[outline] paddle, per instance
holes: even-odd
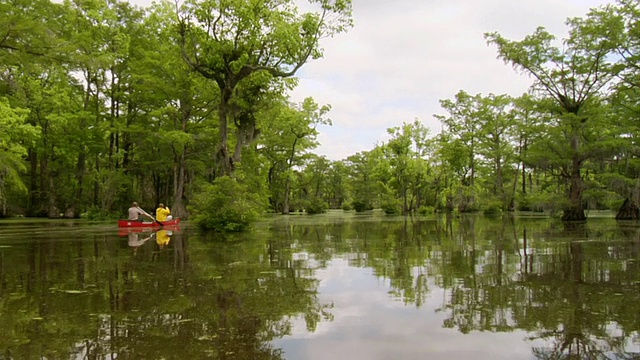
[[[145,211],[143,210],[139,207],[137,208],[144,213],[146,215],[152,219],[162,227],[164,224],[161,222],[157,220],[151,215]]]

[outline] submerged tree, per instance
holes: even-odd
[[[405,213],[417,210],[417,207],[424,205],[423,200],[426,196],[429,165],[425,159],[428,155],[429,143],[427,139],[429,130],[416,118],[412,123],[405,123],[400,127],[387,128],[387,133],[392,137],[388,142],[380,146],[381,151],[386,161],[379,164],[378,170],[379,180],[386,185],[381,192],[384,199],[382,206],[388,212],[396,212],[399,204],[401,209]]]
[[[296,172],[295,168],[303,165],[305,157],[309,150],[315,148],[318,144],[316,139],[318,134],[317,127],[321,125],[331,125],[331,120],[325,116],[332,108],[328,105],[320,106],[311,98],[306,98],[301,104],[292,104],[285,102],[277,104],[267,111],[266,116],[270,117],[270,122],[265,127],[264,135],[261,142],[261,152],[267,157],[270,164],[269,169],[268,181],[271,189],[271,201],[275,211],[281,211],[284,215],[290,212],[290,203],[294,179]]]
[[[512,135],[515,125],[512,99],[506,95],[471,95],[462,90],[456,94],[455,100],[442,100],[441,105],[449,114],[435,116],[443,123],[443,128],[438,155],[445,161],[450,170],[455,170],[460,185],[448,184],[449,195],[458,198],[459,211],[477,210],[478,190],[483,190],[485,203],[498,211],[505,209],[512,204],[513,191],[508,192],[506,188],[508,178],[512,175],[510,167],[513,163]]]
[[[640,67],[638,63],[640,59],[640,34],[638,30],[640,23],[640,5],[637,1],[629,0],[619,0],[616,5],[590,12],[589,17],[595,22],[601,23],[613,18],[611,28],[616,30],[600,34],[616,44],[615,58],[619,59],[623,69],[619,75],[620,81],[616,84],[615,93],[611,101],[612,109],[611,113],[620,127],[619,140],[622,144],[608,163],[609,171],[606,175],[606,183],[614,191],[622,195],[625,199],[617,214],[616,219],[638,219],[640,215],[640,165],[637,160],[640,153],[637,141],[640,131],[640,127],[637,120],[640,113]]]
[[[520,41],[507,40],[496,32],[484,34],[489,43],[498,46],[498,57],[534,78],[534,90],[539,94],[552,100],[552,106],[547,110],[551,116],[549,126],[559,130],[549,135],[547,143],[548,151],[555,155],[560,176],[566,179],[569,184],[567,204],[564,209],[563,220],[585,220],[583,197],[585,186],[582,171],[586,161],[594,157],[597,153],[593,143],[586,133],[591,132],[597,116],[594,112],[590,112],[590,106],[597,106],[597,101],[605,87],[614,79],[620,68],[610,62],[608,56],[614,48],[614,42],[601,35],[617,29],[608,21],[598,22],[587,19],[574,18],[567,21],[571,29],[570,34],[561,47],[556,44],[556,38],[541,27]]]

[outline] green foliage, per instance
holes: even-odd
[[[300,190],[309,187],[314,180],[322,179],[327,172],[327,166],[313,166],[322,161],[318,158],[314,158],[307,153],[318,145],[317,138],[318,132],[316,128],[320,125],[331,125],[330,120],[325,117],[331,106],[326,105],[321,107],[310,98],[306,98],[301,104],[290,104],[283,99],[278,99],[263,112],[259,113],[258,120],[264,120],[265,125],[261,136],[258,140],[259,145],[265,145],[261,152],[269,166],[269,176],[268,183],[271,193],[270,201],[274,210],[287,213],[300,206],[306,199],[299,199]],[[297,169],[308,162],[303,172]],[[330,165],[325,161],[325,165]]]
[[[550,192],[537,192],[532,194],[528,194],[525,198],[525,202],[528,203],[532,211],[547,211],[554,214],[560,211],[567,205],[568,201],[562,194],[558,194]]]
[[[401,214],[402,212],[402,203],[400,199],[397,199],[391,196],[385,196],[381,201],[380,207],[381,207],[385,214],[390,215],[394,215]]]
[[[15,109],[11,107],[7,99],[0,97],[0,216],[6,215],[4,210],[7,202],[15,201],[15,199],[9,199],[9,194],[16,193],[26,193],[27,189],[20,175],[26,170],[26,165],[23,159],[27,154],[27,148],[32,146],[33,142],[38,138],[38,131],[37,127],[25,123],[28,112],[22,109]]]
[[[357,200],[353,202],[353,209],[357,212],[363,212],[368,210],[372,210],[372,207],[367,204],[363,201],[359,201]]]
[[[382,153],[379,148],[375,148],[370,152],[357,153],[348,157],[343,163],[346,168],[347,183],[352,201],[353,208],[358,212],[361,212],[372,209],[377,197],[376,185],[377,169],[378,163],[381,159]]]
[[[540,211],[540,209],[538,209],[534,210],[534,209],[531,204],[531,197],[526,195],[520,194],[519,194],[516,199],[516,210],[520,211]]]
[[[422,206],[418,209],[418,213],[422,215],[430,215],[435,213],[435,207],[433,206]]]
[[[468,213],[480,211],[480,205],[478,202],[478,185],[472,186],[467,186],[457,183],[445,189],[441,193],[441,206],[448,211],[458,211],[462,213]]]
[[[499,201],[492,201],[494,202],[490,202],[483,206],[483,207],[482,211],[484,215],[491,216],[496,216],[502,214],[502,203]]]
[[[530,75],[535,79],[533,89],[546,105],[543,111],[546,116],[545,130],[534,144],[531,159],[535,158],[533,165],[540,168],[557,170],[556,175],[564,180],[569,189],[563,209],[563,220],[585,220],[583,195],[585,188],[582,175],[587,160],[599,158],[613,150],[611,138],[616,132],[606,131],[607,127],[602,111],[605,107],[601,98],[608,96],[604,90],[610,83],[614,83],[624,68],[615,62],[621,52],[618,48],[620,31],[623,27],[617,17],[606,11],[609,15],[600,18],[592,13],[590,18],[584,19],[575,18],[567,22],[570,27],[569,36],[561,41],[541,27],[520,41],[507,40],[496,32],[484,34],[489,44],[497,45],[499,58]]]
[[[188,208],[192,215],[192,221],[202,229],[226,232],[234,232],[247,230],[258,219],[266,207],[263,199],[257,195],[236,179],[228,176],[216,178],[213,183],[203,185],[199,191],[195,193]]]
[[[592,210],[616,210],[623,204],[624,198],[615,192],[608,190],[604,188],[592,188],[585,190],[583,197],[586,204],[586,208]]]
[[[89,207],[85,214],[81,216],[89,220],[104,220],[117,219],[120,217],[118,213],[111,212],[107,209],[95,205],[90,207]]]
[[[316,197],[308,201],[305,205],[305,211],[309,214],[319,214],[324,213],[328,210],[328,205],[325,201],[320,198]]]
[[[256,2],[228,1],[215,4],[205,0],[186,1],[179,9],[177,16],[180,20],[179,32],[182,55],[196,72],[216,85],[219,92],[227,95],[219,97],[218,110],[220,137],[218,145],[223,156],[218,158],[221,167],[228,176],[235,170],[233,164],[241,161],[241,154],[257,137],[256,116],[258,104],[262,104],[272,88],[283,90],[282,84],[310,60],[320,58],[322,54],[320,39],[342,32],[352,25],[351,0],[340,1],[341,6],[324,6],[316,12],[300,13],[293,0]],[[316,108],[305,107],[306,114],[315,116],[328,111],[328,107]],[[235,152],[228,148],[230,143],[236,143]],[[234,122],[237,131],[232,131],[229,127]],[[232,159],[226,155],[233,153]],[[232,117],[237,112],[241,113]]]

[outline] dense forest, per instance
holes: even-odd
[[[311,97],[300,103],[292,103],[287,93],[296,86],[296,72],[310,61],[322,61],[322,39],[347,31],[353,24],[350,0],[309,0],[316,10],[301,13],[294,0],[188,0],[178,4],[166,0],[144,9],[116,0],[66,0],[62,3],[45,0],[13,0],[0,3],[0,216],[95,217],[121,216],[133,199],[150,209],[160,202],[168,203],[177,217],[192,216],[204,224],[223,213],[230,218],[268,210],[285,214],[295,211],[322,212],[329,208],[362,211],[379,207],[388,213],[543,211],[561,215],[563,220],[585,220],[588,209],[613,209],[620,219],[638,219],[640,195],[639,133],[640,85],[640,7],[636,1],[626,0],[591,10],[585,17],[567,19],[568,35],[561,40],[541,27],[521,40],[509,40],[497,33],[485,33],[486,42],[497,49],[497,58],[533,79],[529,92],[520,96],[458,93],[442,101],[442,131],[433,135],[417,118],[388,130],[390,140],[336,162],[314,154],[319,126],[331,124],[329,104],[317,104]]]

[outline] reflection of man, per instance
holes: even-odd
[[[170,235],[172,235],[173,234],[166,230],[160,230],[156,232],[156,241],[160,248],[161,249],[168,245],[170,241]]]
[[[128,245],[133,248],[135,253],[135,251],[139,246],[143,245],[146,241],[153,237],[153,233],[149,236],[143,239],[139,239],[139,233],[132,231],[128,233]]]

